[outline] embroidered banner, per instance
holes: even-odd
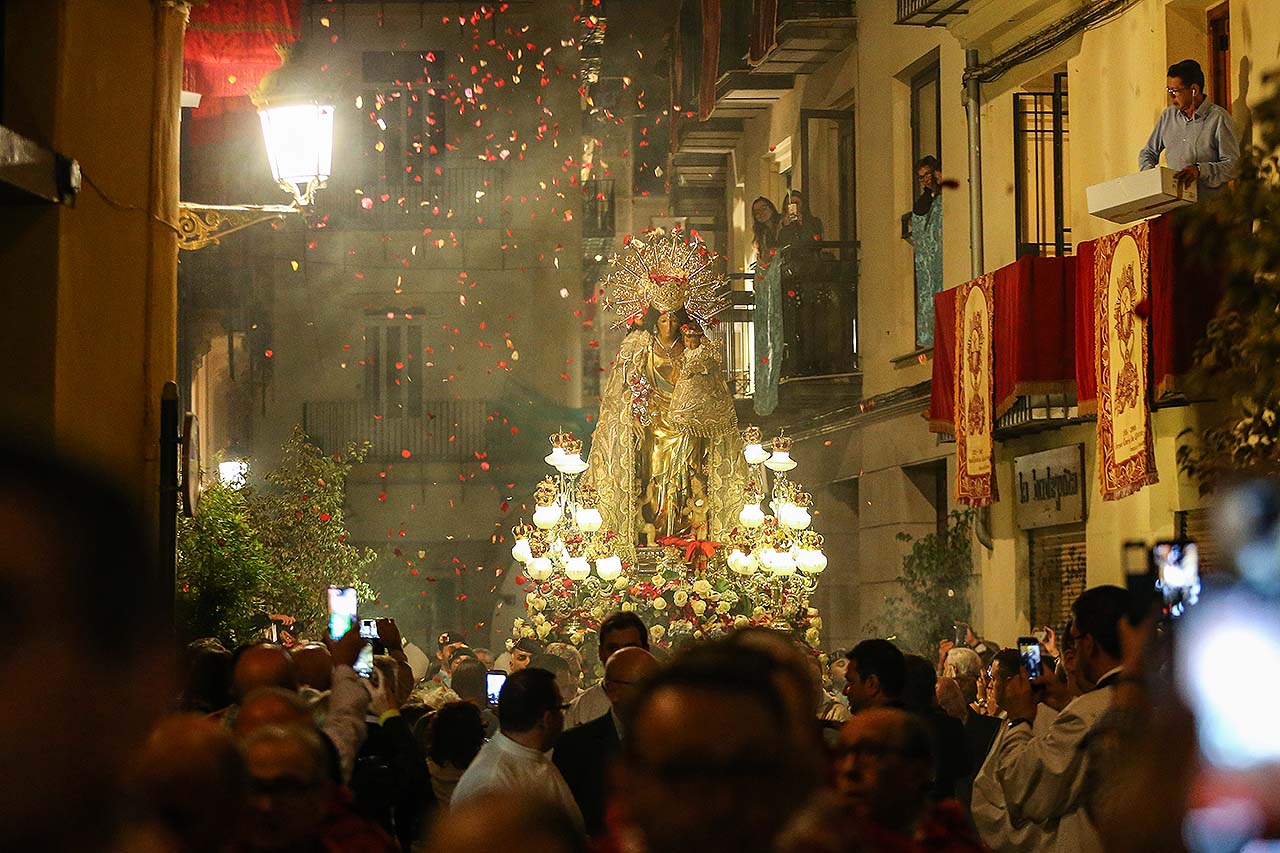
[[[1134,307],[1147,302],[1150,278],[1150,227],[1146,222],[1096,240],[1093,262],[1094,345],[1097,391],[1097,447],[1101,493],[1104,500],[1116,500],[1135,493],[1143,487],[1158,482],[1150,413],[1149,372],[1150,359],[1147,322],[1136,314]]]
[[[957,459],[956,501],[973,507],[989,505],[998,499],[994,471],[993,415],[994,397],[994,375],[992,355],[993,334],[994,278],[990,273],[957,288],[956,302],[955,373],[954,386],[956,394],[954,412]]]

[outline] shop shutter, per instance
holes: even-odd
[[[1029,530],[1030,596],[1030,619],[1033,627],[1047,625],[1057,629],[1069,618],[1072,604],[1085,589],[1086,579],[1086,540],[1084,523]]]

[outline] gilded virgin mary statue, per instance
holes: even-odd
[[[617,531],[624,542],[649,547],[668,537],[721,541],[736,524],[746,477],[743,445],[723,368],[723,344],[707,335],[713,316],[728,306],[728,285],[716,266],[717,255],[675,229],[668,234],[655,233],[632,241],[626,253],[610,258],[613,268],[603,281],[606,308],[618,317],[613,327],[632,326],[619,349],[605,386],[583,481],[596,487],[605,528]]]

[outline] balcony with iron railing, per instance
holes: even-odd
[[[774,262],[781,265],[783,359],[779,377],[778,405],[773,415],[761,418],[751,408],[761,359],[755,348],[755,288],[760,282],[759,272],[734,273],[728,277],[736,285],[731,294],[733,305],[719,316],[725,349],[726,378],[738,405],[740,419],[773,429],[781,426],[794,427],[856,402],[861,394],[861,378],[858,368],[856,299],[857,285],[856,242],[822,241],[804,253],[780,254]]]
[[[897,0],[897,24],[915,26],[946,26],[960,20],[976,0]]]
[[[853,241],[817,241],[800,247],[788,247],[781,250],[775,262],[781,265],[784,347],[783,380],[852,375],[859,370],[857,336],[857,243]]]
[[[314,217],[325,221],[328,227],[344,229],[379,229],[442,227],[455,230],[502,227],[502,201],[506,192],[507,166],[496,163],[474,164],[443,158],[438,175],[434,167],[410,173],[403,170],[363,180],[359,174],[331,182],[331,186],[315,198]]]
[[[1047,394],[1019,396],[1008,410],[994,420],[993,437],[1002,441],[1094,420],[1094,415],[1082,415],[1079,411],[1075,393],[1065,394]],[[939,443],[954,443],[955,438],[953,433],[938,433]]]
[[[485,400],[425,400],[420,411],[414,412],[363,402],[305,402],[303,408],[303,429],[314,443],[327,453],[338,453],[350,442],[369,442],[371,446],[367,462],[402,462],[406,459],[420,463],[462,462],[488,452],[491,442],[492,425],[488,417],[491,405]]]

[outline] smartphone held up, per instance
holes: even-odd
[[[1018,642],[1018,650],[1023,666],[1027,673],[1029,679],[1034,682],[1042,677],[1044,673],[1039,640],[1034,637],[1019,637]]]
[[[329,634],[335,640],[341,639],[359,623],[360,635],[367,639],[366,630],[371,630],[376,638],[376,622],[372,620],[358,620],[358,595],[354,588],[329,587],[328,591],[329,611]],[[353,666],[356,673],[362,677],[367,678],[372,674],[374,650],[372,643],[365,642]]]

